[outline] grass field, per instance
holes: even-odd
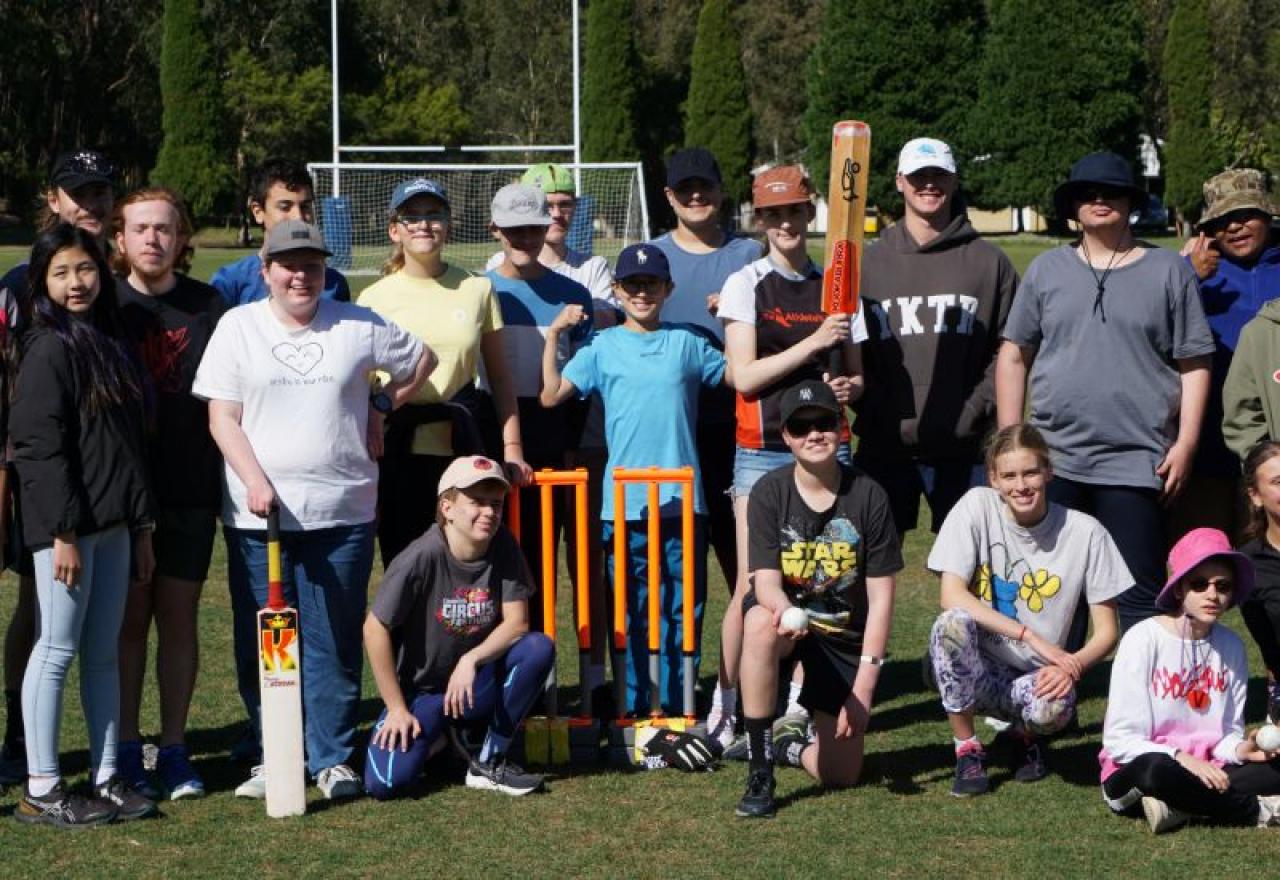
[[[854,790],[823,794],[797,770],[779,771],[780,814],[774,821],[749,823],[731,815],[745,779],[741,764],[696,777],[669,771],[639,775],[588,767],[554,777],[548,794],[515,800],[461,788],[459,766],[444,760],[430,765],[431,778],[418,797],[386,804],[363,800],[333,806],[312,800],[312,814],[292,820],[266,820],[261,803],[234,800],[230,792],[245,773],[226,759],[242,714],[233,683],[224,559],[220,546],[203,600],[201,632],[202,669],[192,712],[190,741],[212,794],[207,799],[164,806],[164,818],[69,836],[47,829],[27,829],[9,819],[18,790],[0,793],[0,847],[9,876],[303,876],[448,875],[459,876],[638,876],[670,873],[691,877],[759,876],[954,877],[1145,877],[1262,875],[1280,854],[1280,834],[1196,827],[1156,839],[1140,823],[1111,818],[1099,795],[1096,760],[1106,685],[1106,670],[1094,670],[1082,683],[1079,731],[1056,740],[1050,754],[1052,777],[1033,786],[1014,783],[1004,754],[993,754],[993,794],[964,802],[948,796],[952,763],[949,730],[935,697],[922,689],[919,670],[928,627],[937,609],[937,582],[923,570],[930,537],[917,530],[907,538],[890,649],[868,737],[864,782]],[[73,782],[83,781],[88,757],[74,682],[68,693],[63,741],[64,769]],[[1049,242],[1028,237],[998,240],[1021,270]],[[564,706],[575,700],[576,652],[565,648],[559,657]],[[708,621],[719,622],[727,592],[713,564]],[[718,639],[715,625],[707,627],[702,681],[710,689]],[[200,253],[194,274],[202,278],[237,252]],[[13,580],[7,574],[0,582],[0,617],[6,618],[14,600]],[[377,714],[376,691],[367,677],[363,713],[366,724]],[[1251,720],[1261,716],[1261,677],[1250,683]],[[154,692],[147,694],[144,731],[157,730]],[[0,250],[0,270],[20,257],[19,249]],[[571,632],[567,602],[560,603],[561,632]],[[1252,651],[1251,667],[1260,677],[1262,665]],[[1227,622],[1244,633],[1237,612]]]

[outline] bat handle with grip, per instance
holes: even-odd
[[[844,375],[845,370],[842,344],[837,344],[829,350],[828,357],[828,372],[832,379]]]
[[[274,609],[281,609],[286,607],[283,593],[279,525],[279,506],[273,505],[268,512],[267,521],[267,546],[268,592],[267,607]]]

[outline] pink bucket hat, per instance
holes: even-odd
[[[1162,610],[1170,611],[1177,609],[1176,586],[1187,573],[1206,560],[1220,557],[1231,563],[1235,570],[1235,587],[1228,607],[1239,605],[1248,598],[1254,587],[1255,574],[1252,562],[1247,556],[1234,550],[1225,534],[1220,530],[1209,528],[1198,528],[1184,535],[1171,549],[1168,562],[1169,579],[1155,599],[1155,605]]]

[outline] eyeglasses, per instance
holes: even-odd
[[[1216,578],[1210,579],[1202,577],[1187,578],[1187,586],[1193,592],[1200,593],[1205,591],[1211,586],[1215,587],[1216,591],[1219,595],[1230,595],[1234,590],[1234,581],[1229,578]]]
[[[1118,200],[1128,196],[1128,192],[1125,188],[1102,184],[1097,184],[1082,188],[1078,191],[1077,200],[1083,203],[1091,203],[1099,200],[1106,201]]]
[[[407,228],[412,226],[428,224],[435,225],[444,225],[448,223],[450,219],[450,213],[439,211],[418,215],[398,215],[394,218],[396,223]]]
[[[655,277],[649,278],[632,277],[616,282],[627,294],[634,295],[645,293],[656,293],[661,291],[666,281]]]
[[[823,433],[836,432],[840,421],[835,414],[825,414],[810,416],[794,416],[786,421],[785,426],[788,433],[795,437],[807,436],[811,431],[816,430]]]

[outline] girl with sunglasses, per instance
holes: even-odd
[[[1262,826],[1280,824],[1280,763],[1275,752],[1264,752],[1256,743],[1256,733],[1244,733],[1244,710],[1249,671],[1244,644],[1236,634],[1217,622],[1228,609],[1248,599],[1254,588],[1255,570],[1247,555],[1233,551],[1225,533],[1204,527],[1187,533],[1169,552],[1170,576],[1154,602],[1160,614],[1132,628],[1122,640],[1114,658],[1101,755],[1103,796],[1114,813],[1131,816],[1144,815],[1152,833],[1174,830],[1194,816],[1229,825]]]
[[[1095,518],[1050,502],[1047,489],[1053,476],[1048,448],[1039,431],[1029,425],[1016,424],[1000,430],[989,442],[986,459],[990,487],[976,487],[965,494],[946,518],[928,560],[928,568],[940,575],[942,613],[931,628],[927,674],[932,673],[953,733],[957,765],[951,794],[960,797],[987,793],[986,753],[976,735],[973,716],[980,713],[1008,722],[1019,756],[1013,778],[1021,782],[1036,782],[1047,774],[1045,737],[1063,729],[1074,715],[1077,685],[1083,673],[1105,657],[1117,640],[1115,597],[1132,585],[1132,578],[1111,537]],[[1094,634],[1079,651],[1063,649],[1080,598],[1087,600]]]

